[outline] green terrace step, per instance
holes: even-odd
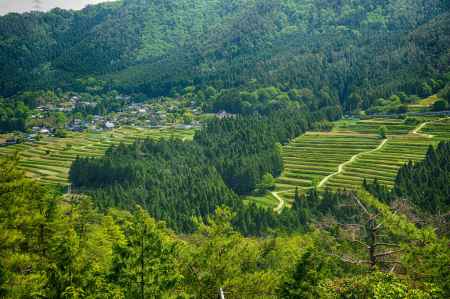
[[[282,184],[277,182],[276,185],[276,191],[281,191],[290,190],[294,188],[295,190],[295,186],[290,185],[286,184]]]
[[[295,165],[285,164],[285,172],[300,174],[308,173],[315,174],[327,173],[336,171],[338,167],[338,163],[333,166],[317,166],[315,167],[307,165]]]
[[[48,182],[51,184],[67,183],[67,174],[73,160],[78,156],[100,157],[112,145],[123,143],[131,144],[136,138],[157,138],[166,137],[168,138],[180,136],[191,138],[194,131],[177,131],[173,130],[170,132],[166,131],[146,129],[142,130],[125,128],[121,128],[113,132],[104,132],[94,133],[88,132],[77,134],[72,134],[68,137],[63,139],[50,137],[46,137],[38,142],[34,143],[27,143],[1,148],[0,149],[0,157],[12,155],[19,150],[21,161],[19,167],[25,171],[30,176],[38,179],[41,178],[41,182]]]
[[[306,187],[311,185],[311,181],[307,180],[296,179],[284,177],[279,177],[281,178],[277,178],[276,181],[278,183],[295,186],[301,186]]]

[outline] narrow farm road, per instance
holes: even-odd
[[[329,175],[320,181],[320,182],[317,186],[317,188],[323,187],[331,178],[343,172],[345,167],[346,166],[352,163],[362,155],[369,154],[381,150],[384,146],[389,140],[388,138],[382,141],[377,148],[367,151],[359,153],[353,156],[347,161],[339,165],[337,171]],[[279,202],[279,203],[275,209],[274,207],[274,211],[280,213],[286,205],[285,200],[279,194],[284,193],[290,192],[296,189],[291,189],[277,192],[270,192]],[[409,133],[415,135],[421,136],[427,138],[433,138],[434,136],[429,134],[421,133],[420,132],[425,126],[434,122],[432,121],[428,122],[425,122],[418,125],[414,130]],[[315,187],[310,187],[308,188],[301,188],[304,189],[310,189]]]
[[[285,203],[284,199],[281,198],[278,194],[283,192],[271,192],[271,193],[279,202],[278,206],[274,208],[274,211],[278,213],[282,213],[281,212],[285,205]]]
[[[337,171],[329,175],[322,180],[317,186],[319,188],[326,184],[327,181],[333,177],[343,172],[345,166],[352,163],[359,157],[365,154],[373,153],[374,152],[379,150],[383,148],[383,147],[389,139],[388,140],[387,138],[382,141],[378,147],[372,150],[367,151],[359,153],[351,157],[351,159],[339,165]]]
[[[427,138],[433,138],[434,136],[429,134],[421,133],[420,132],[425,126],[431,123],[432,122],[425,122],[421,124],[412,131],[411,134],[418,135]]]

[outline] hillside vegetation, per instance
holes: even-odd
[[[9,14],[0,18],[0,133],[0,236],[0,299],[48,298],[52,299],[221,298],[431,299],[450,298],[450,176],[450,0],[122,0],[87,7],[80,11],[53,10],[46,13]]]
[[[316,94],[343,104],[346,109],[367,108],[379,97],[387,98],[399,91],[410,95],[427,96],[444,87],[449,61],[448,51],[450,24],[447,1],[431,0],[349,1],[277,0],[273,1],[253,0],[220,1],[216,0],[126,0],[92,6],[80,11],[67,11],[56,9],[48,13],[10,14],[0,18],[0,91],[3,96],[9,96],[24,90],[73,86],[76,79],[93,76],[106,80],[110,86],[128,92],[142,92],[151,96],[166,95],[190,85],[213,86],[219,89],[255,84],[269,86],[308,88]]]
[[[448,118],[430,120],[411,124],[407,121],[395,119],[374,119],[354,121],[343,120],[336,122],[332,132],[308,132],[292,141],[282,149],[282,155],[285,168],[281,176],[276,179],[276,189],[273,193],[280,199],[292,204],[296,190],[306,192],[312,188],[342,190],[355,190],[362,189],[364,180],[371,182],[375,179],[390,189],[394,186],[398,170],[409,161],[419,161],[424,158],[430,145],[434,146],[443,140],[448,140],[448,132],[450,132],[450,123]],[[386,127],[387,133],[386,139],[381,139],[377,131],[382,126]],[[260,199],[254,199],[257,203]],[[272,198],[272,202],[276,200]]]
[[[74,133],[64,138],[50,137],[44,138],[35,143],[29,142],[0,148],[0,157],[6,158],[16,155],[20,160],[18,167],[25,172],[27,176],[35,179],[44,184],[59,185],[69,185],[69,170],[73,161],[78,157],[95,157],[102,156],[112,145],[125,144],[131,144],[137,139],[154,138],[152,139],[168,138],[190,139],[193,135],[192,130],[168,130],[125,128],[121,128],[113,131]]]

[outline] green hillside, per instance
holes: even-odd
[[[60,87],[72,88],[76,79],[91,76],[103,79],[112,87],[127,92],[143,92],[151,96],[166,95],[190,85],[206,86],[211,85],[219,89],[251,85],[308,88],[321,97],[325,96],[344,105],[345,109],[368,108],[377,97],[388,97],[397,92],[424,96],[443,87],[445,75],[449,70],[448,52],[450,25],[447,1],[432,0],[354,1],[346,0],[322,1],[300,0],[278,0],[274,1],[252,0],[221,1],[217,0],[127,0],[91,6],[81,11],[66,11],[57,9],[47,13],[10,14],[0,18],[0,91],[3,96],[9,96],[24,90]]]
[[[208,299],[212,298],[231,299],[450,299],[450,0],[99,0],[102,4],[90,5],[79,11],[56,9],[46,12],[13,13],[0,17],[0,299]],[[28,9],[37,9],[44,0],[31,0]],[[17,0],[7,0],[0,3],[0,11]]]
[[[450,123],[449,118],[436,118],[427,120],[417,125],[405,124],[404,120],[392,119],[372,119],[357,121],[349,121],[343,120],[336,122],[333,132],[309,132],[295,139],[283,148],[282,153],[284,164],[284,171],[281,176],[276,179],[276,190],[264,197],[252,197],[248,199],[264,206],[278,207],[280,200],[289,203],[293,201],[296,188],[300,193],[305,193],[315,187],[321,190],[328,188],[335,190],[361,190],[364,179],[371,183],[375,178],[380,183],[392,188],[394,185],[398,170],[409,161],[422,161],[430,145],[436,146],[439,142],[449,140],[450,134]],[[388,134],[387,139],[380,139],[377,131],[380,126],[386,126]]]
[[[74,133],[65,138],[46,137],[36,143],[28,143],[0,148],[0,158],[6,158],[9,156],[13,156],[17,153],[20,160],[19,165],[19,169],[24,170],[27,176],[35,179],[44,184],[61,185],[66,185],[69,183],[68,176],[69,170],[72,163],[77,157],[98,157],[103,155],[107,149],[114,145],[122,144],[131,144],[137,139],[153,138],[156,139],[164,138],[169,139],[173,137],[185,140],[192,139],[193,131],[189,130],[163,129],[165,130],[151,129],[121,128],[113,131],[97,132]]]

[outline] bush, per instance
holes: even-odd
[[[439,93],[439,97],[444,100],[446,100],[449,104],[450,102],[450,84],[448,85]]]
[[[433,108],[433,111],[444,111],[448,109],[448,103],[444,100],[441,99],[437,101],[433,104],[432,110]]]
[[[315,122],[312,127],[313,130],[316,131],[325,132],[329,132],[333,129],[334,125],[332,122],[326,121],[321,121],[319,122]]]
[[[67,132],[65,130],[61,129],[57,129],[55,132],[55,136],[59,138],[66,138],[67,136]]]
[[[387,127],[385,126],[381,126],[378,130],[378,132],[379,136],[383,139],[386,139],[387,137]]]
[[[267,193],[267,192],[275,189],[275,180],[273,176],[269,173],[266,173],[262,178],[261,182],[257,185],[257,193],[259,194],[263,194]]]
[[[397,113],[402,114],[407,113],[408,111],[408,106],[406,105],[400,105],[397,109]]]
[[[420,121],[415,118],[409,118],[409,117],[405,119],[404,124],[409,125],[415,125],[419,124]]]

